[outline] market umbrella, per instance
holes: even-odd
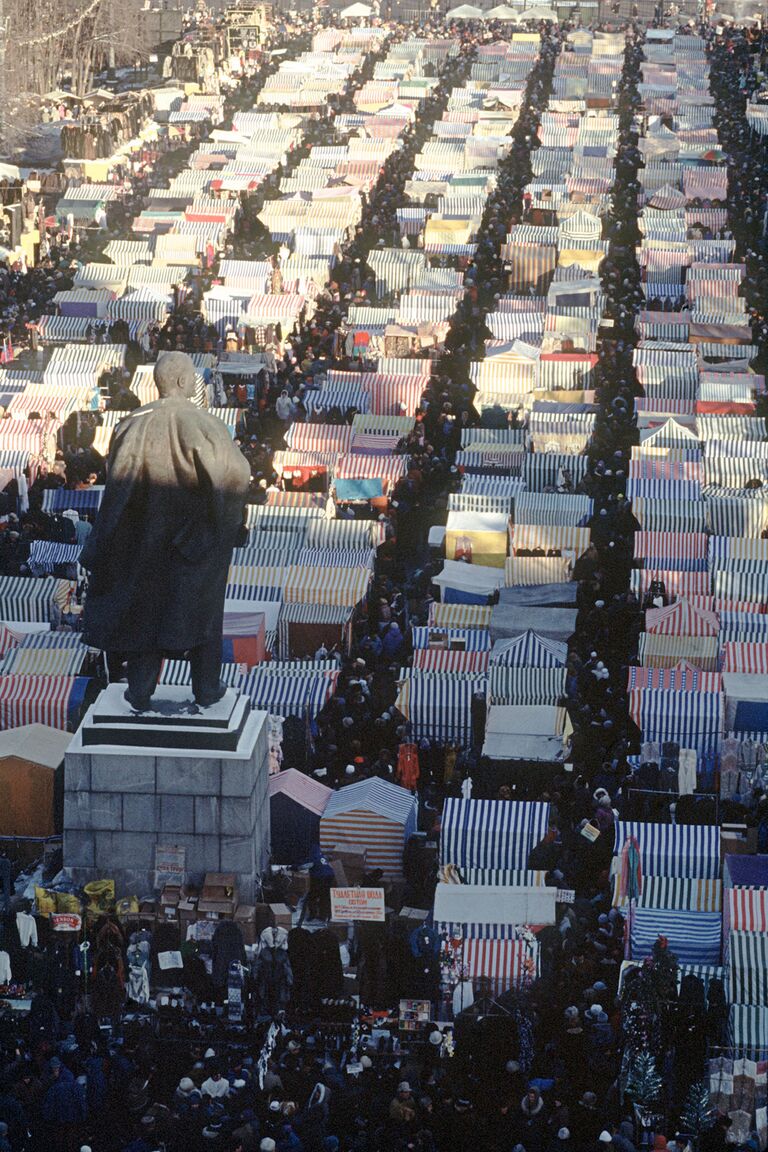
[[[451,10],[446,13],[446,20],[456,19],[465,20],[480,19],[484,18],[484,14],[481,9],[467,4],[463,4]]]
[[[551,8],[543,6],[536,6],[526,10],[523,14],[523,20],[541,20],[557,22],[558,18],[556,11]]]

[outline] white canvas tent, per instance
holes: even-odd
[[[460,885],[437,883],[434,905],[434,920],[445,923],[500,924],[554,924],[556,889],[543,887],[500,888],[475,885]]]

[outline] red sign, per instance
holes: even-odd
[[[51,913],[50,918],[51,927],[55,931],[80,931],[82,926],[81,916],[77,914],[67,913]]]

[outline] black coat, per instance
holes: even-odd
[[[92,572],[84,615],[84,633],[88,643],[103,649],[131,652],[182,651],[222,635],[224,598],[232,549],[242,516],[250,478],[250,466],[234,444],[223,422],[179,396],[158,400],[135,411],[121,422],[112,437],[104,500],[80,561]]]

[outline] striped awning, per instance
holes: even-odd
[[[75,677],[82,672],[87,650],[83,644],[78,647],[50,648],[35,648],[19,645],[9,651],[4,655],[0,664],[0,676]]]
[[[721,945],[721,914],[666,908],[654,908],[645,906],[634,908],[630,918],[630,945],[632,958],[637,959],[651,955],[655,944],[660,934],[666,938],[670,949],[681,963],[718,965],[720,961]]]
[[[724,922],[724,932],[741,931],[752,933],[759,932],[765,934],[768,930],[768,888],[756,889],[743,887],[726,888],[725,895]]]
[[[437,673],[460,673],[468,675],[485,672],[488,667],[490,651],[471,651],[451,650],[439,648],[424,648],[415,650],[413,654],[412,668]]]
[[[566,668],[511,667],[495,664],[489,667],[488,690],[488,703],[524,705],[557,705],[565,694]]]
[[[411,630],[412,645],[414,650],[435,648],[445,650],[455,649],[464,652],[485,652],[491,649],[490,635],[487,628],[473,628],[414,626]]]
[[[727,936],[726,977],[726,992],[728,1000],[732,1003],[768,1007],[768,954],[765,947],[765,935],[761,932],[733,931]],[[765,1035],[762,1040],[766,1043]]]
[[[720,830],[718,826],[700,825],[673,825],[619,820],[616,827],[615,851],[618,856],[628,837],[635,837],[639,847],[643,874],[671,877],[716,879],[720,878]]]
[[[706,672],[687,664],[683,663],[673,668],[657,668],[630,666],[628,670],[628,690],[664,690],[682,692],[688,691],[715,692],[722,692],[722,675],[718,672]]]
[[[254,707],[282,717],[294,716],[314,719],[333,695],[338,677],[338,672],[304,672],[291,671],[283,675],[264,674],[258,666],[250,670],[242,685],[242,691],[249,696]]]
[[[517,637],[496,641],[491,651],[491,663],[507,667],[528,668],[556,668],[565,666],[567,659],[567,644],[540,636],[532,630],[528,630]]]
[[[440,864],[456,864],[461,869],[474,867],[485,868],[525,869],[531,849],[542,840],[548,826],[550,806],[546,803],[536,803],[448,798],[444,807],[440,838]]]
[[[372,779],[358,782],[332,793],[320,821],[320,847],[325,852],[330,852],[336,846],[365,844],[367,868],[381,868],[386,878],[392,879],[402,877],[403,849],[409,837],[416,828],[417,802],[410,792],[387,781]]]
[[[42,724],[65,731],[74,729],[78,711],[84,699],[88,678],[69,676],[0,675],[0,727],[5,730],[31,724]]]
[[[734,1054],[738,1054],[755,1060],[764,1061],[768,1056],[768,1006],[741,1004],[731,1004],[729,1008],[727,1037],[728,1043]]]
[[[510,988],[518,988],[532,981],[538,973],[537,968],[538,944],[530,948],[524,940],[514,939],[485,938],[470,936],[463,940],[460,955],[461,962],[468,971],[470,979],[476,982],[482,978],[488,980],[495,994],[499,995]]]
[[[642,875],[642,890],[636,901],[637,908],[646,908],[680,910],[690,910],[699,912],[720,913],[722,906],[722,885],[720,879],[708,879]],[[626,896],[621,895],[620,877],[617,872],[614,878],[613,898],[612,902],[615,907],[627,907],[629,902]]]
[[[7,622],[42,623],[51,623],[57,607],[64,607],[72,591],[72,586],[69,581],[52,579],[37,580],[23,577],[0,576],[0,619]]]
[[[471,741],[472,726],[471,707],[474,694],[483,688],[482,681],[469,678],[426,674],[419,670],[414,670],[412,676],[401,683],[395,705],[409,724],[411,735],[416,741],[424,738],[444,744],[451,743],[466,746]]]
[[[628,693],[630,715],[638,726],[645,741],[676,741],[681,747],[694,748],[702,754],[712,754],[717,752],[722,738],[724,721],[724,697],[722,693],[686,692],[663,690],[634,689]]]
[[[429,627],[462,627],[479,628],[488,627],[490,623],[492,610],[490,606],[467,604],[448,604],[436,602],[431,602],[429,610]]]
[[[722,645],[721,655],[723,672],[742,673],[758,675],[768,675],[768,642],[730,641]]]

